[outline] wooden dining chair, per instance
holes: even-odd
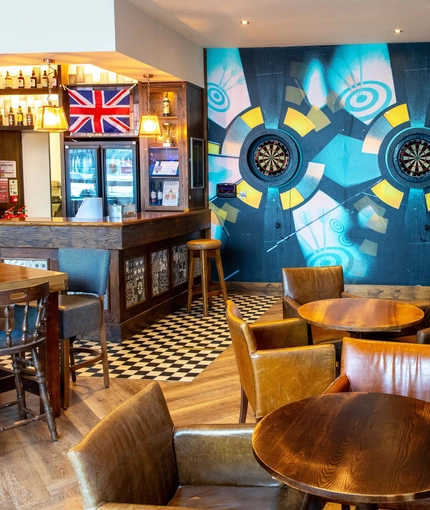
[[[110,265],[110,254],[109,250],[70,248],[60,248],[58,252],[58,258],[59,270],[68,274],[68,291],[59,295],[59,330],[61,357],[62,406],[65,410],[69,405],[70,383],[70,373],[72,378],[76,382],[76,372],[80,369],[102,362],[104,386],[109,387],[109,372],[104,310],[104,296],[106,292]],[[100,348],[78,346],[74,343],[77,336],[87,334],[95,331],[100,337]],[[84,354],[84,358],[78,360],[76,356]]]
[[[16,389],[16,400],[2,404],[0,408],[6,408],[16,404],[20,417],[11,423],[6,423],[0,426],[0,432],[25,425],[35,421],[46,419],[52,441],[56,441],[58,437],[55,420],[48,393],[44,368],[40,362],[39,351],[41,346],[46,343],[46,308],[50,290],[48,281],[41,284],[0,291],[0,308],[2,312],[0,335],[0,356],[6,356],[11,359],[13,378],[11,378],[6,369],[1,370],[2,374],[0,381],[1,391]],[[24,377],[35,378],[38,383],[43,412],[29,408],[26,401]]]

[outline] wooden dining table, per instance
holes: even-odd
[[[384,503],[407,502],[430,497],[430,403],[419,399],[391,394],[346,392],[317,396],[290,403],[268,414],[256,425],[252,440],[253,449],[259,463],[276,479],[307,494],[305,501],[316,497],[326,501],[356,506],[356,510],[377,510],[378,504],[383,509]]]
[[[58,292],[67,289],[68,274],[62,272],[24,267],[10,264],[0,263],[0,290],[10,290],[16,289],[22,286],[33,285],[48,281],[49,282],[50,292],[47,308],[47,316],[46,327],[47,343],[40,348],[40,355],[41,361],[45,370],[49,395],[54,414],[57,418],[61,413],[60,376],[58,317]],[[33,381],[25,381],[25,390],[38,394],[38,384],[33,384]]]
[[[359,336],[364,333],[399,331],[420,322],[424,316],[424,312],[416,306],[395,300],[385,299],[359,298],[338,298],[315,301],[302,305],[298,310],[299,316],[311,325],[348,332],[353,336]]]

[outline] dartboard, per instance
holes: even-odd
[[[254,162],[256,169],[264,175],[273,177],[281,175],[287,169],[290,159],[290,153],[286,145],[279,140],[273,139],[265,139],[254,149]]]
[[[412,177],[422,177],[430,172],[430,142],[421,138],[415,138],[407,141],[399,148],[398,155],[398,163],[403,173]]]

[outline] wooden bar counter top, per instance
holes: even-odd
[[[116,218],[103,217],[98,220],[54,217],[50,218],[29,217],[0,220],[0,261],[25,265],[29,267],[42,267],[58,271],[57,249],[61,247],[107,249],[112,255],[107,297],[108,308],[105,312],[108,340],[118,343],[186,303],[187,282],[186,269],[186,241],[207,237],[210,229],[210,210],[203,208],[189,211],[175,211],[165,212],[153,211],[138,213],[130,217]]]

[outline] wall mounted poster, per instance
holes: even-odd
[[[5,178],[16,178],[16,161],[10,161],[0,160],[0,177]]]
[[[179,181],[164,181],[163,186],[163,193],[162,206],[178,206],[179,202]]]
[[[2,178],[0,178],[0,202],[9,202],[8,183],[8,179]]]

